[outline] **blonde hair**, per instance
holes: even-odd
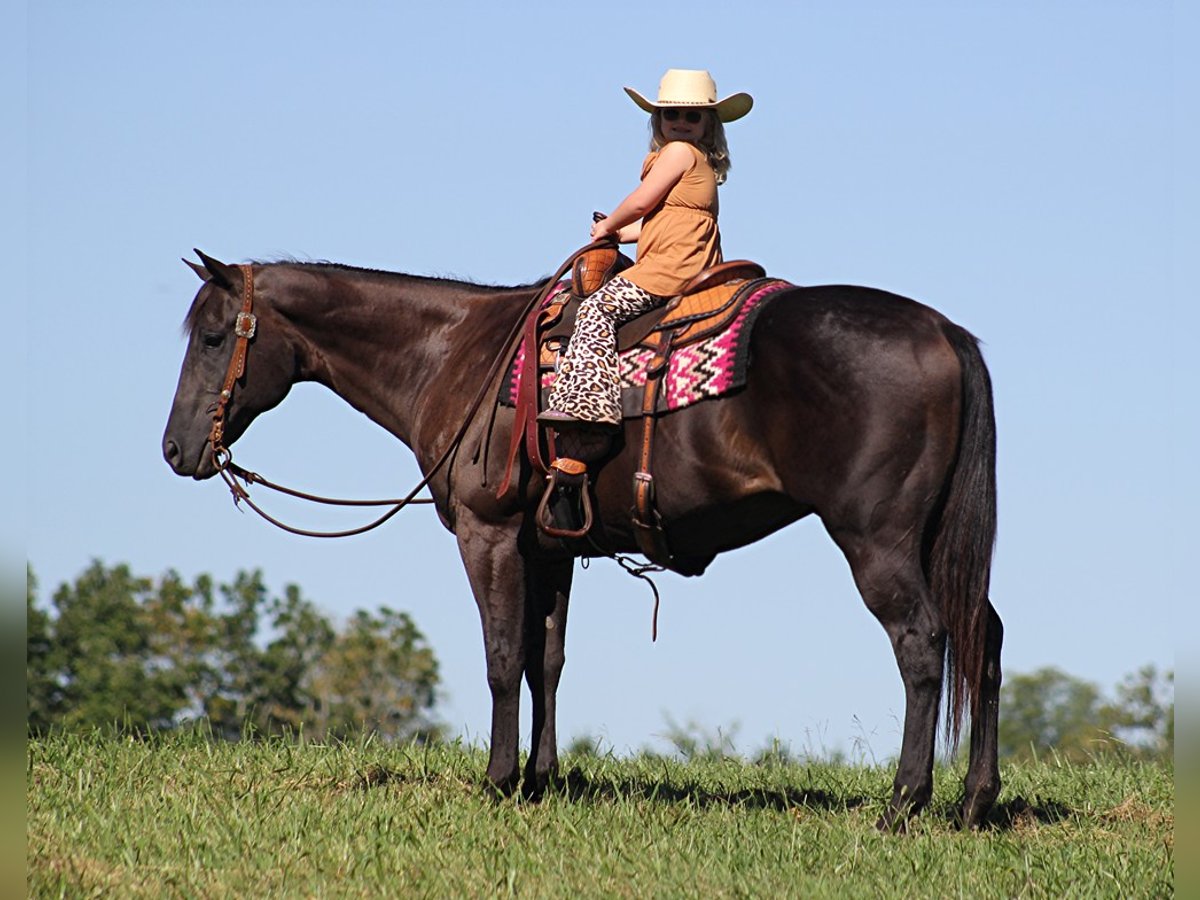
[[[705,155],[716,176],[717,185],[724,183],[731,168],[731,162],[724,129],[714,110],[710,109],[702,109],[706,122],[705,132],[695,144]],[[658,151],[668,142],[661,132],[661,109],[655,109],[650,118],[650,151]]]

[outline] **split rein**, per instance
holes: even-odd
[[[250,344],[257,331],[257,317],[253,312],[254,288],[253,267],[247,263],[239,266],[243,276],[242,308],[236,316],[234,331],[236,343],[214,410],[209,438],[211,457],[219,475],[230,490],[236,507],[243,502],[266,521],[287,532],[305,537],[338,538],[362,534],[383,524],[408,505],[434,503],[434,498],[417,498],[416,494],[426,487],[453,456],[502,367],[515,351],[528,315],[541,304],[558,281],[580,255],[597,246],[591,243],[574,253],[533,297],[517,319],[464,417],[462,424],[448,445],[418,484],[403,499],[351,500],[322,497],[275,484],[257,473],[245,469],[233,462],[232,455],[224,441],[226,412],[238,380],[243,376]],[[315,531],[298,528],[279,521],[253,502],[247,488],[253,483],[298,499],[321,504],[348,507],[369,507],[392,506],[390,510],[366,525],[341,531]]]

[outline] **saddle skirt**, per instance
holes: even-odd
[[[654,366],[665,366],[662,385],[656,396],[655,414],[664,414],[742,388],[749,365],[749,339],[755,319],[777,293],[794,285],[779,279],[767,278],[763,269],[755,263],[733,260],[698,275],[688,291],[664,305],[626,323],[618,329],[618,358],[624,418],[641,418],[647,376]],[[555,379],[558,359],[570,339],[580,301],[603,283],[595,274],[603,268],[607,277],[629,263],[618,254],[616,260],[584,258],[570,277],[558,283],[544,301],[540,318],[537,362],[543,401]],[[499,400],[507,406],[516,406],[522,373],[531,356],[522,340],[502,386]]]

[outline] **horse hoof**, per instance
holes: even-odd
[[[882,833],[901,835],[906,834],[908,830],[908,820],[906,816],[889,811],[879,818],[875,824],[876,829]]]
[[[961,830],[978,830],[986,824],[988,814],[993,804],[991,802],[984,804],[977,803],[965,803],[959,812],[958,823]]]
[[[559,784],[558,768],[556,764],[549,768],[539,771],[527,771],[522,784],[522,794],[523,798],[532,802],[538,802],[542,800],[547,792],[555,790]]]
[[[515,793],[520,783],[518,772],[514,772],[507,776],[498,778],[488,775],[484,783],[485,789],[498,800],[506,799]]]

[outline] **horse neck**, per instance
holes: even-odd
[[[452,281],[336,267],[335,266],[289,266],[276,307],[289,322],[297,343],[298,381],[317,381],[328,388],[419,452],[447,431],[457,428],[496,358],[504,350],[503,343],[533,290],[489,288]]]

